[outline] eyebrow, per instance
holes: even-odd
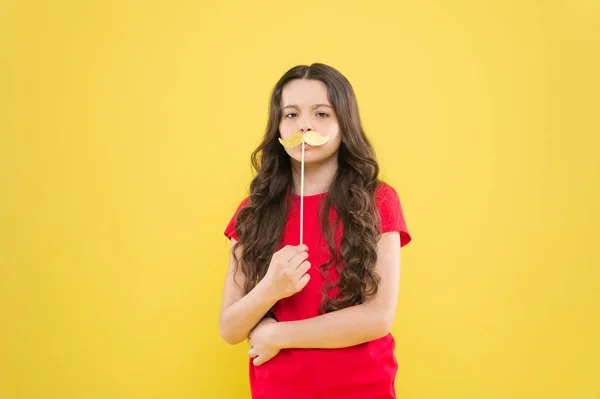
[[[311,108],[315,109],[319,107],[324,107],[333,108],[328,104],[316,104]],[[289,108],[299,108],[298,106],[294,104],[290,104],[283,107],[282,109]]]

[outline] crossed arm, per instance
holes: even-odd
[[[338,348],[356,345],[388,335],[395,312],[399,288],[400,272],[400,235],[396,230],[382,234],[378,243],[378,258],[375,268],[376,273],[381,277],[376,295],[361,304],[308,319],[288,322],[276,322],[272,319],[262,319],[275,302],[267,296],[268,289],[260,284],[244,297],[241,288],[244,282],[241,275],[238,282],[233,279],[231,265],[226,283],[220,319],[220,331],[222,336],[228,343],[233,344],[241,342],[252,333],[248,343],[252,346],[249,352],[250,356],[255,357],[255,364],[261,364],[273,357],[283,348]]]

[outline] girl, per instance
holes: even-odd
[[[242,201],[224,232],[231,241],[229,269],[225,284],[219,325],[221,337],[230,344],[237,344],[248,338],[251,394],[254,399],[374,399],[395,398],[394,381],[397,369],[393,338],[389,333],[395,311],[399,286],[400,248],[410,241],[398,195],[392,187],[378,179],[379,169],[373,149],[362,128],[355,96],[351,84],[339,71],[324,64],[299,65],[287,71],[277,83],[272,93],[268,123],[264,140],[250,157],[257,174],[251,183],[249,196]],[[278,139],[286,139],[296,132],[312,131],[330,138],[324,145],[305,148],[303,228],[303,245],[299,245],[300,229],[301,146],[283,148]]]

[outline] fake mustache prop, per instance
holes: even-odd
[[[300,246],[303,242],[303,208],[304,186],[304,159],[305,147],[304,142],[314,147],[325,144],[329,140],[329,136],[322,136],[318,133],[314,131],[309,131],[306,133],[296,132],[286,139],[284,140],[279,137],[279,142],[285,147],[292,148],[302,144],[301,171],[300,215]]]
[[[322,136],[318,133],[314,131],[309,131],[306,133],[296,132],[286,139],[284,140],[279,137],[279,142],[285,147],[292,148],[297,146],[304,142],[312,146],[319,146],[326,143],[329,139],[329,136]]]

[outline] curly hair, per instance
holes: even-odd
[[[351,84],[339,71],[325,64],[315,63],[310,65],[298,65],[289,70],[278,80],[271,94],[268,121],[263,141],[251,154],[251,162],[255,175],[250,185],[248,202],[238,213],[236,220],[236,232],[239,239],[234,248],[234,255],[242,245],[241,258],[236,257],[236,272],[239,265],[246,278],[244,290],[248,294],[265,275],[272,257],[281,241],[287,218],[293,187],[291,163],[289,156],[277,140],[280,136],[279,123],[282,115],[281,98],[284,86],[293,79],[310,79],[322,81],[327,87],[329,100],[337,115],[341,134],[341,141],[338,153],[338,168],[321,207],[323,232],[330,252],[329,260],[319,267],[325,275],[332,267],[338,270],[340,279],[326,286],[320,308],[320,314],[365,302],[367,297],[377,292],[379,277],[374,270],[377,257],[377,244],[381,222],[375,201],[376,189],[381,182],[378,178],[379,170],[374,151],[362,128],[356,98]],[[341,222],[344,233],[337,252],[334,237],[335,229]],[[330,298],[329,293],[335,288],[340,288],[336,296]],[[333,206],[336,216],[332,226],[330,215]]]

